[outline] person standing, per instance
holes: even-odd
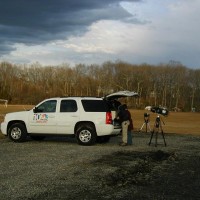
[[[132,137],[133,123],[131,115],[132,114],[128,111],[129,116],[129,120],[130,124],[129,123],[128,130],[127,143],[128,145],[132,145]]]
[[[128,111],[129,112],[127,108],[127,105],[125,104],[121,105],[120,105],[118,109],[119,109],[118,115],[117,116],[117,120],[118,118],[120,122],[122,127],[122,143],[121,141],[120,146],[126,146],[127,144],[128,128],[128,127],[130,123],[129,119],[129,115]]]

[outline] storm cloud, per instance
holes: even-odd
[[[1,45],[0,50],[1,55],[15,49],[11,44],[20,43],[31,45],[39,44],[44,43],[55,40],[65,39],[71,35],[81,35],[87,30],[88,26],[95,22],[99,20],[127,20],[132,16],[125,9],[121,7],[119,3],[123,1],[119,0],[89,0],[85,1],[81,0],[34,0],[35,1],[19,0],[15,1],[11,0],[0,0],[0,41]],[[135,2],[138,0],[132,0]]]
[[[200,41],[199,36],[200,32],[199,21],[200,0],[195,0],[191,1],[185,0],[124,0],[0,0],[0,61],[6,61],[14,63],[31,63],[38,62],[44,65],[55,65],[64,63],[68,63],[74,65],[79,63],[92,64],[100,64],[106,61],[111,61],[122,60],[127,62],[136,64],[147,63],[152,64],[167,63],[171,60],[179,61],[184,65],[195,68],[199,68],[200,64],[199,56],[200,52]]]

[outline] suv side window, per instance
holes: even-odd
[[[46,101],[37,107],[37,112],[45,113],[54,112],[56,111],[56,107],[57,101],[55,100],[48,100],[50,101]]]
[[[76,112],[77,110],[77,104],[75,100],[62,100],[61,103],[60,108],[60,112]]]
[[[105,112],[109,111],[109,109],[107,103],[103,100],[82,100],[82,104],[85,111],[86,112]]]

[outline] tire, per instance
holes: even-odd
[[[30,135],[31,139],[38,141],[44,140],[45,138],[45,136],[40,135],[36,136],[38,135],[31,135],[31,137]]]
[[[76,137],[78,144],[87,146],[92,145],[96,142],[97,135],[95,129],[93,125],[89,124],[83,124],[77,129],[76,133]]]
[[[15,142],[21,142],[25,141],[25,140],[27,136],[27,131],[25,125],[21,123],[16,123],[12,125],[11,125],[10,129],[9,127],[8,135],[11,140]]]
[[[109,142],[110,138],[110,136],[106,135],[108,136],[98,136],[96,140],[97,143],[105,143]]]

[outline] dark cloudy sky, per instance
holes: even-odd
[[[95,63],[100,64],[106,61],[113,61],[120,60],[135,64],[146,63],[152,64],[167,63],[171,60],[178,61],[187,67],[196,68],[200,68],[200,28],[199,24],[200,20],[200,0],[194,0],[109,0],[0,0],[0,61],[6,61],[14,63],[31,63],[38,62],[44,65],[55,65],[65,63],[72,65],[80,63],[91,64]]]

